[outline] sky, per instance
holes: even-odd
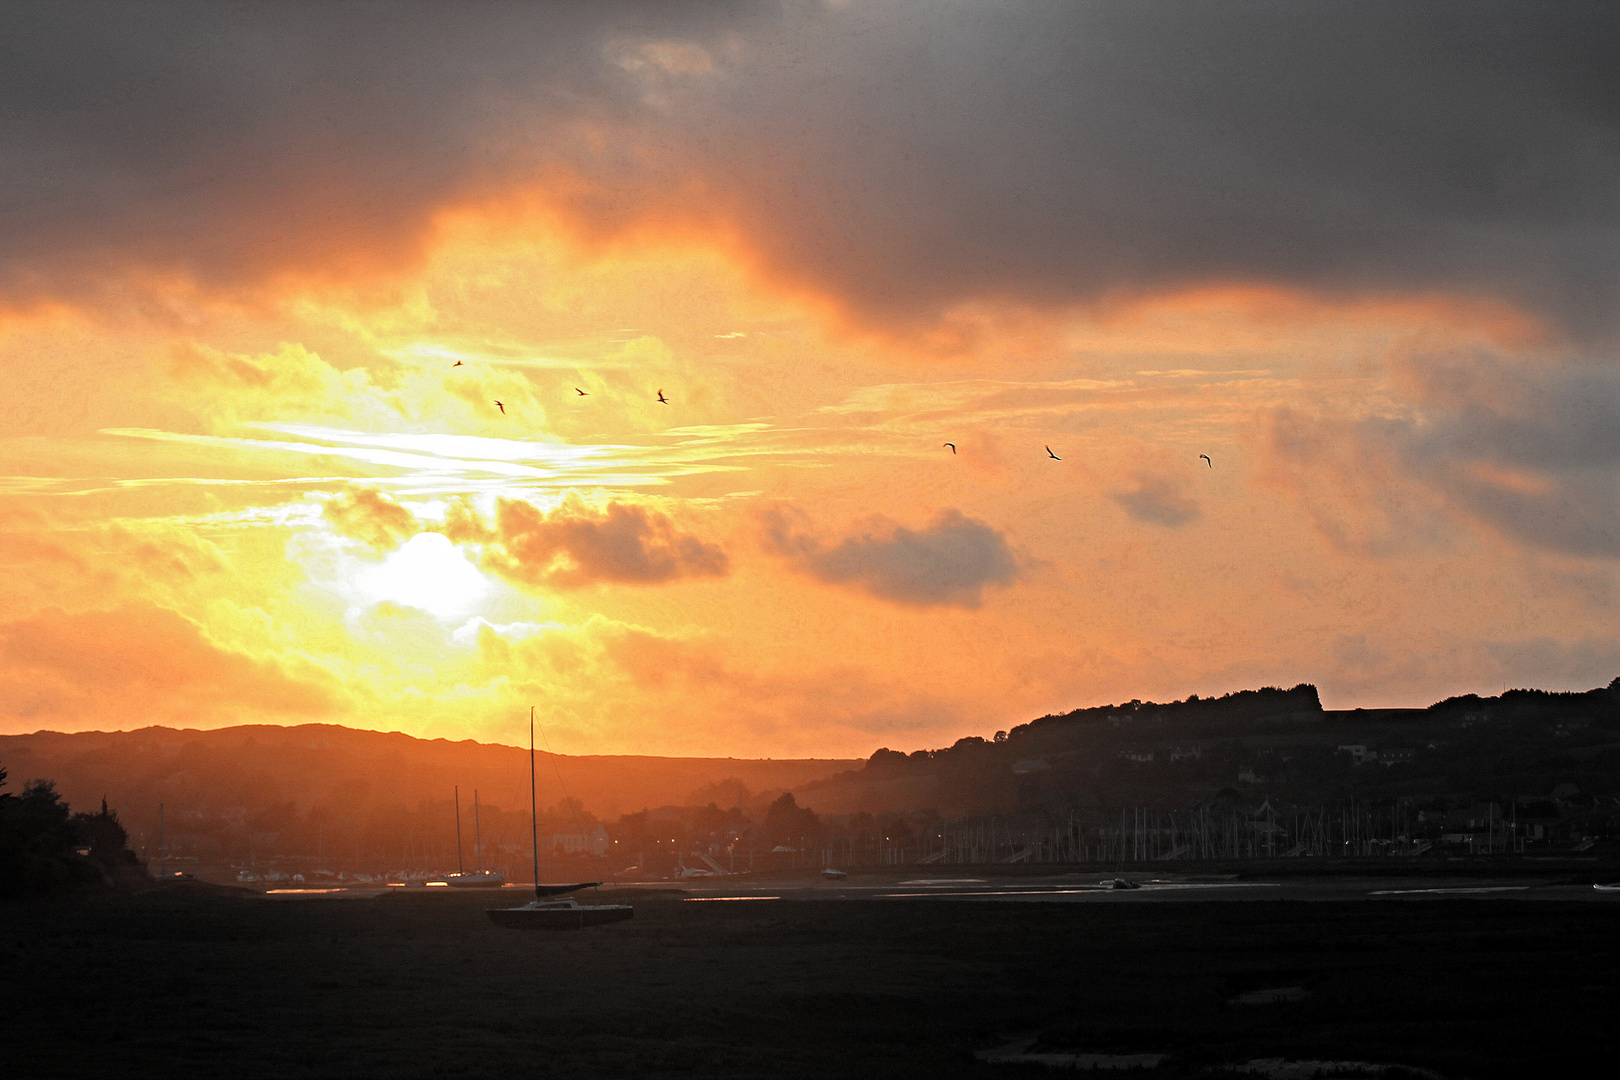
[[[1080,706],[1314,682],[1328,708],[1423,705],[1453,694],[1601,686],[1620,673],[1620,18],[1614,5],[1461,3],[660,3],[13,4],[0,14],[0,733],[317,722],[522,744],[530,705],[558,752],[788,757],[939,746]]]

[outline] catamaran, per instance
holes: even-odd
[[[539,881],[537,814],[535,775],[534,710],[531,706],[530,731],[531,812],[531,840],[533,859],[535,900],[520,907],[500,909],[485,909],[492,922],[504,928],[558,930],[577,929],[633,918],[634,908],[627,904],[583,905],[567,894],[601,885],[601,881],[559,885],[541,885]]]

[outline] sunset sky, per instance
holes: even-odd
[[[531,703],[559,752],[850,757],[941,744],[1079,706],[1313,681],[1328,708],[1425,704],[1451,694],[1602,686],[1620,671],[1620,18],[1614,5],[851,3],[7,5],[0,25],[0,732],[312,722],[519,743]]]

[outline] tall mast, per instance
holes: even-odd
[[[534,885],[537,899],[540,898],[537,828],[537,815],[535,773],[534,712],[535,707],[531,706],[530,729],[531,803],[531,838],[534,872]]]
[[[160,870],[160,877],[167,877],[165,854],[164,817],[164,804],[160,802],[158,825],[158,855]]]
[[[459,786],[454,786],[454,791],[458,862],[458,874],[464,874],[461,831],[459,813]]]
[[[475,858],[477,865],[477,871],[481,876],[483,872],[481,850],[481,822],[479,806],[478,792],[475,788]]]

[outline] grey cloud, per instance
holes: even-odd
[[[1170,528],[1176,528],[1199,519],[1202,515],[1199,503],[1183,494],[1182,486],[1164,477],[1144,475],[1137,477],[1135,490],[1111,494],[1110,498],[1125,510],[1133,520]]]
[[[524,584],[571,589],[595,583],[658,584],[682,578],[723,576],[729,569],[729,559],[721,548],[679,530],[669,518],[638,506],[615,503],[598,513],[570,503],[548,514],[523,500],[498,500],[495,524],[491,527],[464,512],[453,514],[444,531],[454,542],[481,545],[480,566]]]
[[[136,266],[190,274],[211,285],[232,287],[288,268],[321,273],[361,258],[383,267],[412,254],[438,204],[507,183],[546,160],[545,149],[568,124],[598,122],[636,107],[635,87],[625,72],[603,60],[603,48],[622,23],[653,36],[712,23],[701,4],[677,9],[655,4],[525,5],[492,2],[295,4],[67,2],[14,5],[0,13],[0,283],[15,300],[43,291],[90,290]]]
[[[1330,486],[1349,496],[1351,518],[1374,510],[1393,534],[1433,533],[1424,516],[1459,512],[1529,545],[1579,556],[1620,558],[1620,372],[1593,364],[1518,359],[1482,351],[1414,356],[1400,363],[1413,395],[1409,416],[1346,422],[1282,412],[1270,418],[1267,443],[1270,454],[1300,490]]]
[[[870,520],[866,529],[831,546],[809,531],[805,516],[776,508],[765,516],[767,546],[800,570],[828,583],[852,586],[877,597],[899,603],[922,606],[949,605],[977,608],[987,587],[1010,585],[1019,575],[1019,566],[1004,536],[992,527],[953,509],[943,510],[925,529],[911,530],[881,517]]]
[[[735,221],[777,274],[829,291],[869,318],[912,320],[973,297],[1061,303],[1219,279],[1291,284],[1335,292],[1435,289],[1503,296],[1581,330],[1611,325],[1620,275],[1620,19],[1609,4],[956,4],[917,0],[892,4],[751,6],[660,3],[577,5],[9,5],[0,24],[0,161],[0,284],[14,294],[107,274],[131,260],[230,282],[289,265],[323,267],[352,245],[384,258],[410,251],[436,202],[557,165],[601,182],[572,206],[586,224],[611,231],[696,182],[705,203],[681,210]],[[621,62],[643,43],[674,40],[706,51],[712,68]]]

